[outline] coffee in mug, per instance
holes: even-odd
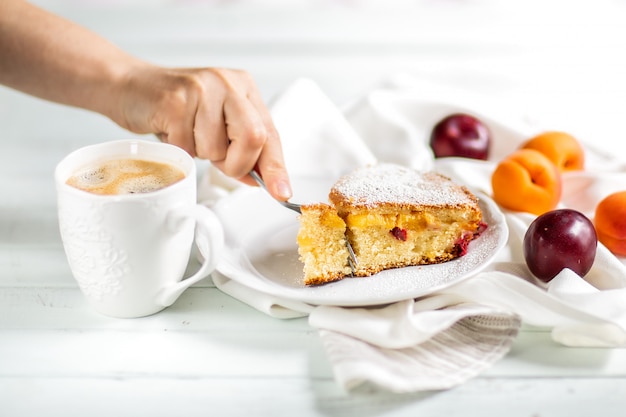
[[[91,193],[105,195],[114,195],[151,192],[164,188],[183,179],[185,175],[182,171],[173,165],[150,160],[124,158],[101,161],[82,168],[71,176],[66,183],[71,186]]]

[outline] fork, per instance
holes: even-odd
[[[346,237],[346,247],[349,252],[348,261],[353,275],[356,270],[356,266],[358,263],[356,256],[352,247],[350,243]],[[301,205],[287,201],[275,200],[279,203],[285,207],[294,211],[301,214]],[[258,184],[262,188],[269,193],[264,181],[258,173],[253,169],[249,174]]]

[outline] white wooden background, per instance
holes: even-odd
[[[571,349],[555,345],[547,333],[524,330],[508,356],[480,377],[450,391],[402,395],[373,392],[344,393],[337,387],[315,331],[302,319],[281,321],[263,315],[216,290],[208,279],[185,293],[174,306],[155,316],[134,320],[117,320],[99,316],[87,307],[70,274],[58,236],[52,175],[55,164],[70,150],[89,143],[132,136],[99,115],[44,102],[0,86],[0,416],[166,416],[421,416],[623,416],[626,403],[626,349]],[[493,0],[289,1],[123,1],[37,0],[40,5],[93,29],[132,53],[163,65],[239,67],[251,71],[268,102],[298,76],[312,77],[339,106],[352,101],[393,74],[404,73],[426,80],[482,93],[525,112],[552,126],[566,128],[619,154],[626,150],[623,119],[626,108],[626,3],[622,1],[545,1],[505,2]]]

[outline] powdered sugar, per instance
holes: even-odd
[[[373,206],[383,203],[390,203],[403,205],[448,206],[475,204],[477,200],[462,187],[452,182],[448,177],[432,172],[422,172],[394,164],[382,163],[372,166],[358,169],[351,173],[339,179],[333,188],[331,194],[339,194],[351,204],[358,206]]]

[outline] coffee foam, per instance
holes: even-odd
[[[169,164],[154,161],[134,159],[115,159],[92,164],[75,173],[67,180],[67,184],[76,188],[96,194],[109,195],[115,195],[152,192],[168,186],[183,179],[185,175],[180,169]]]

